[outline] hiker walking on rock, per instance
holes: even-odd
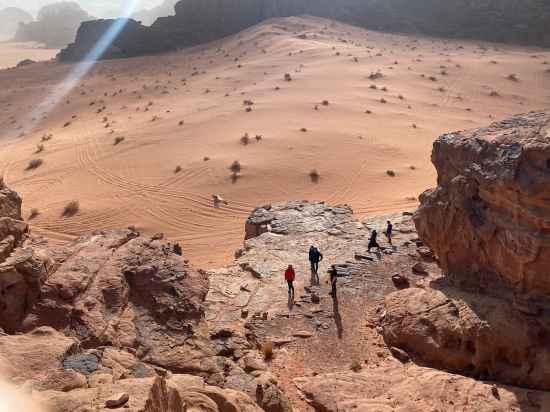
[[[309,259],[311,266],[311,271],[316,274],[318,273],[319,263],[319,262],[323,260],[323,256],[321,252],[314,246],[311,246],[309,250]]]
[[[294,297],[294,288],[293,283],[295,279],[295,273],[294,269],[292,265],[289,265],[285,272],[284,276],[286,281],[288,285],[288,291],[289,297]]]
[[[380,251],[380,247],[378,243],[377,242],[377,231],[375,230],[373,230],[370,237],[368,245],[368,252],[370,252],[370,249],[375,247],[376,248]]]
[[[390,245],[392,245],[392,241],[393,227],[392,223],[388,220],[387,223],[387,228],[385,233],[387,238]]]

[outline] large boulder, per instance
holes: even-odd
[[[544,411],[550,409],[550,393],[493,384],[414,365],[404,366],[396,361],[375,367],[369,367],[358,373],[349,371],[345,372],[321,374],[314,376],[295,378],[294,382],[300,392],[316,411],[328,412],[369,411],[385,412],[453,411],[471,412],[486,411],[502,412],[517,411]]]
[[[414,217],[419,236],[435,253],[444,272],[455,275],[464,275],[476,281],[483,277],[500,278],[509,286],[520,292],[529,292],[550,296],[550,278],[546,275],[550,262],[550,238],[546,235],[550,227],[550,113],[530,113],[492,124],[488,127],[471,131],[446,134],[437,139],[433,147],[432,160],[438,172],[438,186],[422,194],[420,198],[421,205]]]
[[[5,185],[4,181],[0,177],[0,217],[7,218],[11,218],[17,220],[22,220],[21,211],[22,201],[18,194],[14,191],[10,189]]]
[[[388,295],[385,299],[385,312],[382,317],[383,335],[386,342],[390,347],[397,347],[405,350],[415,358],[426,362],[432,366],[478,378],[494,380],[512,385],[550,390],[550,348],[549,343],[550,317],[535,317],[525,314],[497,299],[448,289],[445,294],[440,291],[411,288]]]
[[[57,390],[63,391],[77,387],[82,380],[79,374],[73,370],[67,371],[62,368],[62,360],[78,349],[77,339],[69,338],[49,327],[41,327],[27,334],[21,335],[6,335],[0,336],[0,368],[3,378],[7,378],[12,382],[20,384],[29,384],[35,388]],[[84,378],[82,385],[86,386],[86,382]]]
[[[158,237],[142,237],[130,230],[99,232],[80,239],[68,248],[66,258],[42,286],[40,299],[31,309],[22,323],[21,329],[27,331],[43,325],[52,326],[68,335],[77,338],[85,348],[107,345],[136,348],[141,355],[161,361],[156,358],[170,347],[182,346],[203,317],[202,303],[208,290],[208,278],[187,264],[181,256],[174,254],[170,245]]]
[[[486,128],[443,135],[434,144],[432,159],[438,173],[438,186],[420,195],[421,204],[414,216],[418,234],[423,243],[431,248],[445,276],[432,281],[430,290],[411,288],[390,294],[385,299],[382,319],[383,335],[388,346],[403,349],[414,358],[432,366],[479,378],[488,378],[509,384],[546,390],[550,389],[549,346],[550,316],[549,318],[550,281],[546,273],[550,260],[550,241],[545,234],[550,226],[550,206],[547,200],[550,196],[550,115],[546,113],[531,113],[495,123]]]

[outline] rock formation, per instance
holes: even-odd
[[[522,293],[528,292],[550,295],[550,279],[544,274],[550,262],[550,239],[546,233],[550,227],[547,222],[550,211],[548,200],[550,193],[550,115],[543,113],[531,113],[524,116],[517,116],[478,130],[443,135],[434,144],[432,159],[438,173],[438,187],[422,194],[420,207],[414,219],[420,236],[427,245],[435,251],[442,268],[446,273],[471,277],[500,276],[509,286]]]
[[[28,23],[33,21],[33,16],[21,9],[16,7],[8,7],[0,10],[0,40],[11,39],[15,34],[18,28],[20,23]]]
[[[83,237],[68,245],[52,248],[30,234],[27,224],[21,220],[21,198],[2,183],[0,189],[0,338],[0,370],[11,382],[29,389],[39,402],[56,411],[101,410],[124,404],[135,410],[174,412],[197,406],[209,411],[258,411],[288,412],[292,409],[276,380],[256,358],[257,351],[238,329],[213,326],[206,322],[204,302],[209,289],[209,281],[205,272],[196,270],[182,257],[173,252],[173,247],[160,235],[145,237],[132,230],[99,231]],[[257,396],[260,387],[262,396]]]
[[[80,8],[78,3],[70,1],[63,1],[55,3],[49,4],[40,9],[36,21],[32,21],[20,24],[14,36],[14,41],[21,42],[28,42],[30,41],[44,44],[47,48],[61,48],[66,46],[75,38],[75,34],[80,24],[84,21],[94,19],[87,12]]]
[[[175,16],[159,17],[151,27],[145,27],[131,19],[120,35],[122,40],[115,39],[112,49],[107,51],[102,58],[123,57],[175,49],[214,40],[235,33],[269,18],[308,14],[342,21],[370,28],[398,32],[414,32],[449,37],[458,37],[503,42],[516,42],[534,45],[550,46],[550,35],[546,29],[550,23],[550,6],[537,0],[490,0],[481,5],[474,2],[422,0],[409,1],[395,0],[378,1],[340,0],[337,4],[329,0],[181,0],[175,6]],[[83,59],[100,33],[104,33],[113,22],[100,20],[82,26],[75,41],[58,56],[63,62]],[[138,33],[136,38],[131,35]]]
[[[550,390],[549,346],[550,316],[549,308],[550,289],[546,274],[550,243],[547,238],[547,218],[550,214],[547,201],[550,182],[550,116],[546,113],[530,113],[511,118],[474,131],[452,133],[441,136],[434,144],[432,159],[438,173],[438,186],[420,195],[421,204],[414,218],[420,239],[431,248],[445,276],[432,282],[429,289],[408,289],[388,295],[385,299],[385,311],[382,316],[384,338],[389,345],[401,348],[430,365],[464,374],[530,388]]]

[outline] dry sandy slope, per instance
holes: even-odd
[[[6,134],[0,141],[0,168],[7,183],[24,197],[27,216],[32,207],[41,212],[33,222],[34,230],[58,242],[93,229],[131,225],[146,231],[161,231],[183,243],[186,255],[199,266],[220,266],[242,242],[244,221],[254,205],[292,199],[318,199],[351,204],[359,215],[403,210],[415,206],[414,196],[434,184],[435,173],[429,161],[432,140],[442,132],[480,126],[500,117],[550,106],[550,51],[534,49],[378,33],[322,19],[306,17],[271,20],[224,40],[172,54],[100,62],[63,103],[45,116],[34,109],[75,66],[47,63],[0,73],[0,129]],[[72,199],[80,201],[81,213],[69,218],[60,217],[65,204]],[[243,165],[242,176],[233,183],[228,167],[237,158]],[[212,202],[214,192],[228,200],[228,205],[214,209]],[[53,138],[45,143],[43,153],[33,154],[43,135],[52,133]],[[43,158],[43,165],[32,171],[24,170],[32,158]],[[317,185],[307,175],[314,167],[322,174]],[[31,116],[40,122],[33,130],[24,132]],[[248,132],[253,141],[246,146],[239,143],[243,134]],[[380,69],[384,78],[370,81],[368,75]],[[253,100],[252,112],[246,112],[243,99]],[[114,138],[124,136],[124,142],[114,146]],[[385,172],[390,168],[397,173],[392,179]],[[283,74],[290,73],[293,80],[287,83]],[[506,78],[514,72],[520,81]],[[254,140],[256,134],[264,136],[260,143]]]
[[[56,49],[46,49],[35,43],[23,43],[1,42],[0,45],[0,69],[13,68],[21,61],[25,59],[31,59],[37,61],[41,61],[53,59],[59,51]]]

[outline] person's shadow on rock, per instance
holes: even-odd
[[[342,339],[343,335],[343,325],[340,313],[339,311],[338,298],[337,294],[332,295],[333,301],[333,316],[334,318],[338,336],[339,339]]]
[[[320,281],[318,273],[312,270],[311,272],[311,276],[310,281],[311,286],[316,286],[320,285]]]

